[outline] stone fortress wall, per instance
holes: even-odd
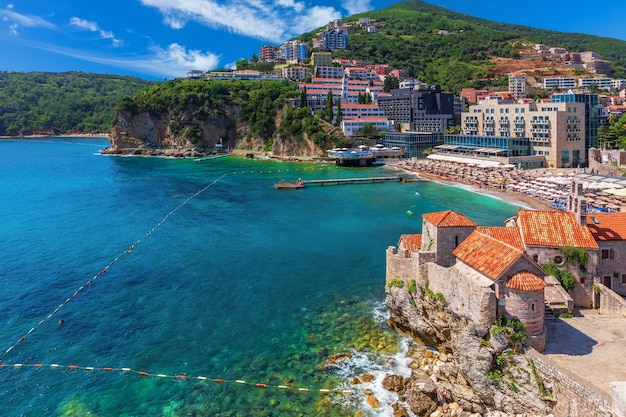
[[[435,263],[435,254],[431,252],[416,253],[390,246],[386,252],[386,280],[387,284],[393,279],[400,279],[406,287],[412,279],[423,288],[428,280],[428,288],[435,293],[442,293],[448,310],[487,331],[496,318],[497,302],[495,290],[478,279],[471,279],[473,272],[468,266],[443,267]],[[539,376],[542,380],[549,384],[554,394],[555,406],[553,410],[554,417],[584,416],[589,417],[626,417],[626,410],[613,410],[611,398],[593,385],[563,369],[533,349],[528,349],[526,357],[534,362]],[[420,260],[428,262],[425,266]]]

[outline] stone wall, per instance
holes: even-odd
[[[596,306],[599,310],[600,314],[608,316],[622,317],[626,317],[626,300],[622,297],[602,284],[595,282],[595,286],[598,290],[597,298],[598,302]]]
[[[574,306],[584,307],[588,308],[592,306],[592,278],[591,274],[597,269],[597,259],[598,257],[597,250],[587,250],[588,255],[588,259],[586,267],[586,272],[580,271],[578,264],[572,265],[568,264],[565,256],[560,249],[556,248],[539,247],[529,246],[526,251],[530,257],[536,260],[538,264],[550,263],[554,264],[578,277],[577,283],[570,295],[574,301]]]
[[[614,161],[621,167],[626,164],[626,151],[620,150],[602,150],[591,148],[589,151],[589,171],[598,174],[609,176],[614,176],[618,177],[622,176],[620,171],[610,162]]]
[[[473,279],[471,271],[465,270],[461,264],[451,268],[443,267],[433,263],[428,264],[428,273],[429,289],[436,293],[441,293],[445,299],[446,307],[458,316],[463,317],[474,323],[482,331],[486,332],[493,323],[496,317],[496,301],[495,292],[489,287],[481,286],[477,280]]]
[[[626,417],[626,382],[613,382],[610,384],[612,395],[613,405],[613,409],[615,417]]]
[[[600,259],[596,274],[604,285],[610,283],[610,288],[617,293],[622,295],[626,295],[626,270],[626,241],[608,240],[610,241],[602,241],[598,242],[600,247],[599,254]],[[602,259],[602,253],[604,250],[605,259]]]
[[[386,252],[386,285],[393,279],[401,280],[406,287],[412,279],[422,286],[427,279],[427,270],[428,264],[435,261],[435,252],[411,252],[407,250],[402,250],[390,245]]]
[[[415,279],[418,269],[418,257],[411,258],[411,253],[407,250],[399,250],[395,247],[389,246],[386,252],[386,285],[392,280],[395,279],[401,280],[406,287],[411,279]]]
[[[531,349],[526,352],[528,359],[533,361],[539,376],[546,386],[551,387],[555,403],[552,413],[555,417],[610,417],[614,416],[609,396],[594,386],[583,380],[566,370],[553,363],[546,357]]]

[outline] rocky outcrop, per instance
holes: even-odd
[[[390,375],[386,379],[385,389],[398,393],[401,401],[408,403],[412,412],[424,416],[471,415],[475,413],[482,415],[498,415],[499,411],[507,415],[530,416],[548,416],[552,405],[549,399],[542,395],[534,378],[527,359],[524,354],[515,353],[520,346],[512,346],[510,341],[503,333],[491,332],[448,310],[443,302],[415,293],[411,293],[405,288],[391,286],[386,289],[389,314],[389,325],[410,336],[420,343],[436,348],[438,353],[423,349],[409,354],[413,359],[411,379]]]
[[[247,124],[239,119],[239,107],[235,105],[223,105],[219,108],[201,112],[202,118],[197,117],[198,112],[190,110],[174,114],[167,112],[157,115],[146,113],[133,113],[129,111],[121,111],[117,113],[110,135],[111,146],[102,152],[108,154],[145,155],[182,157],[196,157],[214,152],[216,146],[219,142],[224,149],[231,148],[240,148],[256,151],[266,151],[271,147],[271,154],[278,156],[293,155],[315,157],[322,157],[326,153],[305,135],[300,138],[269,133],[270,139],[253,135]],[[280,120],[280,111],[276,123]]]
[[[206,115],[202,120],[195,118],[191,112],[183,112],[176,114],[164,113],[157,116],[146,113],[133,113],[126,111],[118,112],[113,125],[110,137],[111,146],[104,153],[125,154],[158,155],[181,156],[194,156],[203,155],[211,152],[220,141],[225,148],[236,146],[238,130],[237,120],[238,110],[237,106],[225,106],[219,110]]]

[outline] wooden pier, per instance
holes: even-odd
[[[321,186],[330,185],[361,184],[366,183],[391,182],[413,182],[420,181],[420,178],[407,178],[400,176],[390,176],[386,177],[378,177],[356,178],[329,179],[311,180],[301,180],[302,184],[306,186],[311,185],[317,185]]]

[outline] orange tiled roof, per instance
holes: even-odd
[[[472,221],[463,215],[450,210],[447,210],[442,212],[427,213],[423,215],[423,218],[434,225],[438,227],[462,227],[464,226],[475,227],[476,223]]]
[[[533,273],[529,271],[520,271],[511,276],[508,280],[506,284],[507,288],[514,289],[524,291],[535,291],[543,289],[546,287],[545,281],[540,277]]]
[[[587,227],[596,241],[611,241],[626,240],[626,213],[587,213]]]
[[[457,258],[480,272],[491,279],[495,281],[518,259],[523,255],[523,250],[506,244],[488,235],[475,231],[455,249],[453,253]]]
[[[404,234],[400,236],[398,247],[408,250],[412,252],[418,252],[421,248],[422,234]]]
[[[516,227],[494,227],[478,226],[476,229],[477,232],[484,234],[493,238],[523,251],[525,248],[521,236],[520,229]]]
[[[518,222],[525,245],[556,247],[568,246],[593,249],[599,249],[597,244],[588,228],[578,224],[575,214],[571,212],[557,210],[553,211],[529,210],[519,210],[518,215]]]

